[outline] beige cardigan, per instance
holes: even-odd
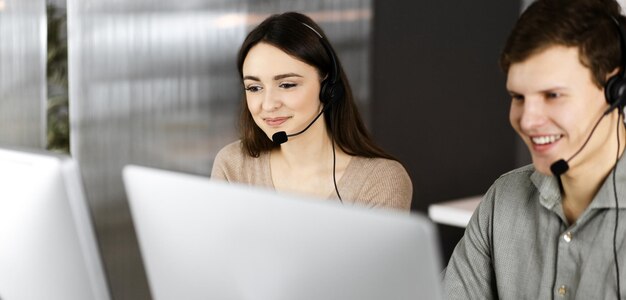
[[[388,207],[408,211],[411,205],[412,195],[412,183],[404,167],[397,161],[380,158],[368,158],[353,156],[337,186],[344,204],[359,205],[369,207]],[[214,161],[211,178],[265,187],[274,189],[270,169],[270,157],[269,152],[262,153],[258,158],[251,157],[243,151],[240,140],[226,146],[220,150]],[[338,199],[334,191],[327,199]]]

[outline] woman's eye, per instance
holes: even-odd
[[[511,95],[512,100],[517,101],[522,101],[524,100],[524,96],[520,95]]]
[[[285,89],[287,89],[292,88],[297,86],[297,84],[293,83],[282,83],[278,86]]]
[[[251,85],[246,87],[245,86],[245,90],[249,92],[257,92],[261,90],[262,88],[259,86],[255,85]]]

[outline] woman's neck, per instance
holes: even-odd
[[[272,151],[272,156],[282,159],[287,167],[300,169],[307,166],[318,165],[320,161],[327,159],[332,155],[332,148],[331,139],[326,129],[325,120],[321,119],[316,121],[308,130],[298,136],[292,137],[278,148]]]
[[[333,169],[333,156],[332,141],[323,122],[318,121],[304,133],[295,137],[271,152],[270,162],[273,185],[276,190],[292,192],[323,198],[327,198],[334,191],[333,172],[338,183],[350,162],[350,156],[344,153],[339,147],[335,146],[336,163]]]

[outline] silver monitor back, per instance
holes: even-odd
[[[105,300],[110,298],[88,209],[85,199],[78,169],[76,162],[70,158],[41,151],[20,150],[4,148],[0,148],[0,299],[5,300],[51,299],[74,300],[96,299]]]
[[[251,187],[210,180],[208,178],[135,166],[126,166],[123,174],[132,214],[152,294],[155,299],[237,299],[308,300],[331,299],[354,300],[405,299],[441,299],[439,279],[440,259],[437,250],[434,225],[424,217],[387,211],[345,207],[340,204],[287,195]]]

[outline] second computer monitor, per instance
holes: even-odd
[[[221,182],[211,181],[207,178],[140,167],[125,168],[124,179],[152,294],[155,299],[236,299],[309,300],[330,299],[353,300],[408,299],[439,299],[441,295],[439,282],[440,264],[433,225],[424,217],[388,211],[343,207],[338,203],[281,194],[266,190]]]
[[[110,299],[88,208],[84,196],[77,164],[70,158],[41,151],[0,148],[0,300],[37,300],[41,299],[78,300],[92,299],[99,300]]]

